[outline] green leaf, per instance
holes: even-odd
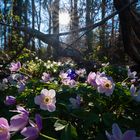
[[[110,127],[111,125],[114,121],[114,117],[112,113],[104,113],[103,116],[103,121],[106,126]]]
[[[64,120],[57,120],[54,125],[56,131],[59,131],[65,128],[67,124],[68,123]]]
[[[99,123],[100,119],[99,120],[99,115],[94,113],[90,113],[88,117],[89,122],[92,123]]]
[[[61,136],[61,140],[74,140],[78,138],[77,132],[75,127],[71,124],[68,124],[63,131]]]

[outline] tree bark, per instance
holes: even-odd
[[[126,52],[136,63],[140,64],[140,13],[137,12],[134,8],[135,7],[129,6],[126,10],[120,13],[119,14],[120,23],[121,27],[122,34],[124,46],[124,48]],[[119,11],[122,7],[125,7],[123,6],[130,3],[130,1],[128,0],[114,0],[114,4],[115,8]]]
[[[53,29],[53,33],[55,34],[59,34],[59,1],[61,0],[54,0],[53,5],[52,19]],[[59,36],[56,36],[55,39],[55,44],[52,45],[55,46],[55,49],[53,49],[53,58],[56,59],[57,59],[61,51],[60,50],[59,44],[60,46],[59,41]]]
[[[7,38],[6,31],[7,33],[7,28],[8,27],[4,26],[4,50],[8,49],[7,48]],[[7,0],[4,0],[4,19],[6,22],[6,16],[7,4]]]
[[[106,38],[105,40],[106,34],[105,36],[106,30],[106,23],[100,27],[100,44],[104,49],[106,46]],[[106,0],[102,0],[101,7],[101,19],[102,21],[105,17],[106,9]]]
[[[32,0],[32,28],[34,31],[35,27],[35,2],[36,1]],[[32,46],[31,50],[34,51],[35,51],[35,41],[33,37],[32,40]]]
[[[92,19],[93,21],[92,17],[93,19],[92,14],[92,0],[86,0],[86,26],[87,26],[93,23],[93,22]],[[86,36],[86,42],[88,50],[87,48],[88,53],[89,52],[92,52],[93,38],[93,32],[91,31],[87,33]]]
[[[79,21],[78,12],[78,8],[77,4],[78,6],[77,2],[79,1],[75,0],[71,0],[70,3],[71,10],[70,13],[71,18],[70,16],[71,19],[70,28],[71,32],[73,30],[75,30],[79,28]],[[76,41],[76,42],[73,41],[75,41],[75,38],[76,40],[79,36],[79,32],[72,32],[74,33],[70,34],[69,39],[70,37],[70,43],[72,43],[73,42],[75,43],[71,46],[74,48],[77,48],[80,44],[80,43]]]

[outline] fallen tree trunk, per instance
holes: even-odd
[[[4,25],[5,26],[9,26],[17,30],[24,32],[30,36],[30,37],[34,37],[44,42],[45,43],[51,45],[55,50],[55,48],[58,49],[58,57],[62,57],[62,56],[66,57],[70,57],[76,61],[81,61],[83,58],[82,53],[78,52],[80,51],[74,48],[72,48],[68,46],[66,46],[66,44],[62,42],[58,42],[60,43],[60,46],[56,45],[58,44],[57,36],[58,38],[59,34],[46,34],[39,31],[40,30],[33,29],[29,27],[25,27],[19,26],[21,27],[17,26],[19,27],[13,26],[11,26],[7,24],[0,22],[0,24]],[[63,46],[65,45],[66,47],[62,47],[62,43],[63,45]],[[58,48],[59,46],[59,50]]]
[[[38,30],[27,27],[18,27],[12,26],[11,27],[24,32],[28,34],[32,37],[34,37],[42,41],[47,44],[51,45],[53,47],[58,49],[59,50],[58,55],[58,56],[62,57],[60,56],[70,57],[76,61],[83,61],[83,57],[81,53],[76,49],[75,49],[68,45],[67,48],[63,48],[60,44],[59,49],[57,48],[58,46],[57,47],[58,42],[57,37],[77,32],[87,31],[92,30],[97,27],[102,25],[111,18],[119,13],[120,17],[120,19],[122,26],[123,36],[128,35],[129,31],[129,30],[128,29],[131,23],[132,22],[128,22],[128,24],[125,23],[127,22],[124,22],[123,17],[127,18],[127,13],[130,13],[128,9],[129,9],[128,7],[134,3],[136,2],[134,1],[133,1],[129,3],[128,2],[126,3],[124,1],[129,1],[130,0],[125,0],[122,2],[120,1],[122,0],[116,1],[118,0],[114,0],[114,4],[117,10],[113,13],[99,22],[76,30],[70,31],[72,32],[68,32],[57,34],[45,34],[41,32]],[[139,50],[137,54],[137,51],[138,47],[135,47],[135,45],[132,41],[131,38],[133,34],[137,33],[132,31],[131,36],[128,36],[126,41],[124,36],[124,39],[125,49],[130,56],[135,60],[139,60],[137,61],[140,62],[139,53],[140,55]],[[4,23],[0,22],[0,24],[4,25],[5,26],[11,26]],[[136,35],[135,39],[138,44],[139,44],[139,41]],[[132,46],[128,44],[134,44],[134,47],[130,47]],[[133,48],[133,54],[130,53],[132,49]],[[137,20],[136,19],[136,23],[139,24]],[[128,30],[128,31],[125,32],[124,30]],[[125,27],[125,25],[127,25],[129,26]],[[135,55],[137,55],[136,57],[135,59]],[[137,30],[137,29],[138,28],[134,29]],[[78,41],[78,39],[75,40]],[[136,46],[138,46],[137,43]],[[134,16],[133,18],[135,19]],[[128,20],[130,19],[125,19]],[[132,18],[131,21],[133,20]],[[129,45],[128,47],[126,46]],[[131,17],[130,15],[129,17]],[[128,43],[127,42],[128,39]],[[134,27],[134,24],[133,25]]]

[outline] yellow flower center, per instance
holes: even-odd
[[[46,96],[44,99],[44,103],[46,104],[50,103],[51,100],[50,97]]]
[[[107,81],[109,82],[107,82],[104,84],[105,88],[109,89],[113,87],[112,86],[111,82]]]
[[[0,133],[2,133],[7,130],[4,128],[0,128]]]

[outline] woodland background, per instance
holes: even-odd
[[[104,19],[116,11],[112,0],[66,0],[68,1],[60,0],[1,0],[0,3],[0,49],[6,52],[12,51],[21,52],[25,48],[29,49],[36,52],[39,57],[43,59],[61,59],[61,57],[70,57],[75,60],[79,62],[83,59],[89,60],[109,62],[115,64],[127,64],[131,63],[130,58],[126,54],[123,47],[121,28],[118,15],[113,16],[104,21]],[[61,25],[59,22],[59,12],[68,12],[70,16],[70,23],[66,25]],[[136,11],[140,10],[139,6],[139,2],[134,2],[133,7]],[[93,27],[94,23],[96,28]]]

